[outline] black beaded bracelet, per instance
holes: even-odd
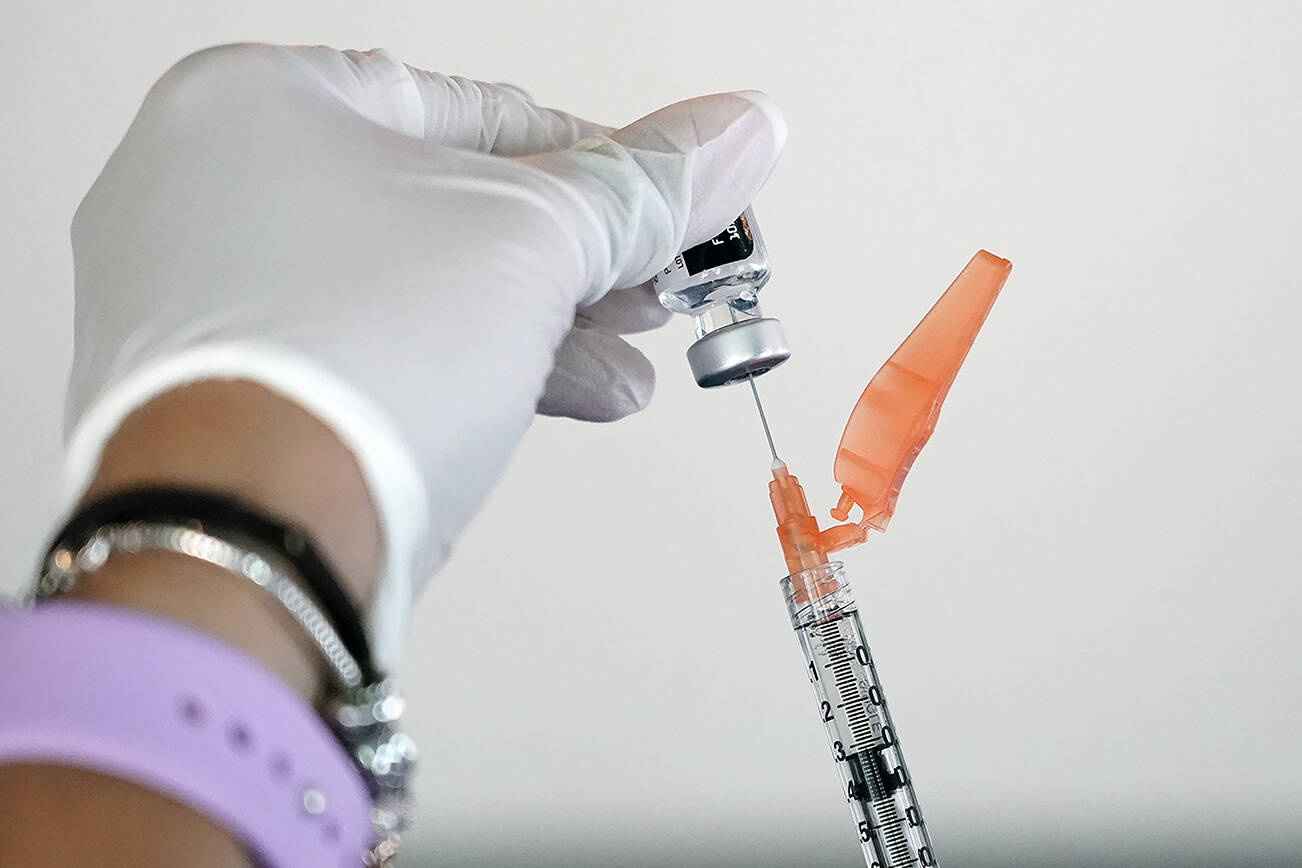
[[[132,522],[164,523],[190,526],[215,536],[233,535],[247,539],[274,552],[293,568],[331,623],[340,640],[355,660],[366,682],[371,684],[381,680],[373,663],[361,618],[339,583],[335,572],[318,552],[305,532],[258,511],[236,498],[229,495],[195,489],[161,486],[147,486],[120,491],[90,502],[78,508],[59,533],[47,552],[46,561],[56,549],[80,550],[101,527]]]

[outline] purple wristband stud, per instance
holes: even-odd
[[[370,800],[361,778],[331,733],[308,705],[262,665],[216,639],[174,623],[114,607],[65,600],[29,609],[0,608],[0,762],[43,762],[84,768],[135,782],[183,802],[241,839],[260,863],[271,868],[359,868],[370,845]]]

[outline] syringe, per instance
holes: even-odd
[[[794,571],[780,582],[791,620],[804,656],[820,719],[827,730],[829,747],[838,767],[868,868],[917,868],[936,865],[934,853],[862,627],[857,608],[841,562],[829,560],[815,549],[793,550],[800,567],[804,560],[824,562]],[[816,523],[809,513],[802,488],[778,456],[754,379],[750,384],[773,461],[770,495],[779,518],[779,534],[786,525],[789,539],[800,538],[795,525]]]
[[[828,554],[865,542],[869,528],[885,531],[906,473],[933,430],[944,397],[1011,268],[1011,263],[980,250],[923,320],[872,379],[853,410],[837,452],[833,474],[844,490],[831,516],[844,523],[856,505],[864,511],[860,521],[821,529],[809,510],[802,487],[778,456],[754,379],[790,358],[781,324],[760,314],[757,293],[770,277],[768,255],[749,209],[717,236],[682,253],[653,280],[661,303],[671,310],[695,316],[697,339],[687,354],[696,381],[707,388],[749,380],[772,456],[770,497],[789,574],[781,583],[791,621],[806,659],[807,669],[869,868],[927,868],[937,863],[842,563],[829,560]]]
[[[831,752],[837,763],[866,861],[871,868],[912,868],[937,865],[934,852],[864,633],[856,605],[841,562],[833,561],[784,578],[781,584],[792,622],[805,658],[819,713],[827,731]]]
[[[773,459],[769,494],[789,575],[780,582],[789,614],[805,659],[807,671],[868,868],[927,868],[938,864],[842,562],[828,559],[828,554],[865,542],[869,528],[884,530],[892,514],[902,482],[932,432],[945,396],[1011,267],[1010,263],[981,250],[912,333],[871,380],[852,412],[838,450],[833,474],[844,490],[832,517],[844,522],[856,505],[864,510],[861,521],[822,529],[811,514],[802,487],[778,456],[753,377],[751,386]]]

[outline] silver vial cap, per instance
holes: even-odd
[[[781,323],[774,318],[758,318],[734,323],[705,334],[687,349],[687,359],[698,385],[705,388],[722,386],[764,373],[779,365],[790,357],[790,351]]]

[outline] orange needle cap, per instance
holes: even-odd
[[[1011,263],[983,250],[976,254],[930,311],[871,380],[853,410],[839,445],[833,475],[844,491],[832,516],[844,522],[850,509],[856,503],[865,511],[861,524],[883,532],[891,518],[901,486],[913,462],[934,429],[944,399],[988,313],[1011,270]]]

